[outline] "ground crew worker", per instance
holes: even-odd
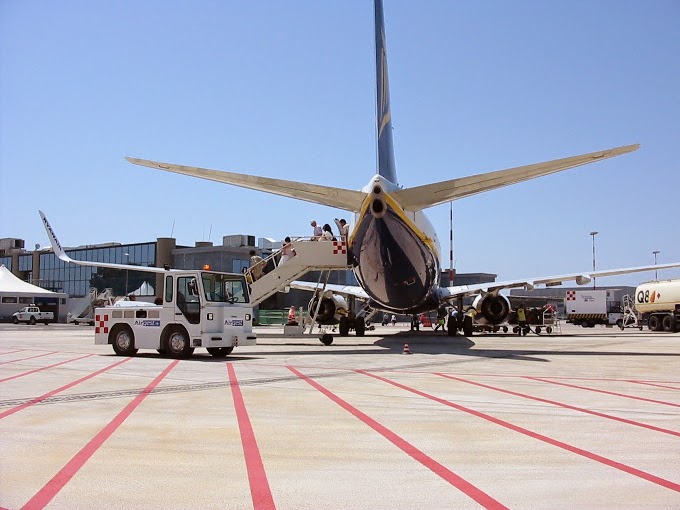
[[[287,324],[290,325],[298,325],[296,314],[295,306],[291,306],[288,313],[287,320]]]
[[[522,336],[522,335],[526,336],[527,331],[528,327],[527,329],[526,313],[524,308],[521,304],[517,310],[517,316],[519,328],[518,335]]]

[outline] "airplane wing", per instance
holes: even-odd
[[[361,208],[362,203],[366,196],[363,192],[334,187],[236,173],[159,162],[130,157],[126,157],[127,161],[134,164],[176,173],[270,193],[337,208],[357,213]]]
[[[95,267],[102,267],[145,272],[164,273],[175,271],[174,269],[167,269],[158,267],[140,266],[129,264],[123,264],[77,260],[72,259],[65,253],[52,228],[43,212],[39,211],[40,216],[42,220],[53,250],[55,255],[61,260],[67,263]]]
[[[359,286],[346,286],[334,284],[327,284],[325,288],[331,291],[335,294],[339,294],[345,296],[352,296],[359,299],[368,300],[369,298],[368,294]],[[321,286],[314,282],[294,281],[289,284],[290,288],[301,290],[314,291]]]
[[[458,297],[477,294],[492,293],[497,294],[500,290],[515,288],[524,288],[531,291],[537,285],[555,286],[564,282],[573,280],[579,285],[584,285],[589,283],[594,278],[639,272],[673,268],[680,267],[680,262],[672,263],[624,268],[599,271],[586,271],[579,273],[506,281],[504,282],[490,282],[479,284],[438,288],[439,296],[442,300],[451,300]]]
[[[641,145],[635,144],[551,161],[469,176],[395,191],[391,194],[406,210],[415,211],[430,207],[483,192],[583,165],[610,158],[637,150]]]

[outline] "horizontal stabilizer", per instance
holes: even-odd
[[[481,174],[395,191],[391,195],[407,210],[416,211],[461,198],[543,176],[579,166],[610,158],[637,150],[641,145],[635,144],[572,157]]]
[[[358,212],[366,195],[362,192],[340,188],[305,183],[215,170],[203,168],[172,164],[134,158],[126,157],[129,162],[138,165],[219,182],[293,198],[354,212]]]

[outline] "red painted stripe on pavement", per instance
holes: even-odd
[[[0,356],[3,355],[19,352],[25,351],[27,349],[16,349],[18,350],[13,350],[0,353]],[[0,510],[4,510],[2,509],[0,508]]]
[[[584,413],[603,418],[608,419],[643,428],[675,436],[680,438],[680,432],[675,431],[611,415],[559,402],[501,388],[457,377],[447,375],[443,373],[435,373],[435,375],[495,391],[552,405]]]
[[[396,434],[324,387],[317,382],[292,367],[288,366],[291,371],[354,416],[380,434],[407,454],[484,507],[490,509],[506,509],[506,507],[478,488],[454,473]]]
[[[648,382],[637,380],[627,380],[624,382],[628,382],[636,384],[645,385],[662,388],[666,389],[679,390],[680,390],[680,387],[670,386],[662,384]]]
[[[676,404],[674,403],[630,395],[582,386],[569,384],[536,377],[528,377],[527,375],[526,379],[538,381],[556,385],[589,391],[632,399],[640,401],[644,401],[674,407],[680,407],[680,404]]]
[[[50,354],[54,354],[58,351],[52,351],[46,353],[28,357],[2,362],[0,362],[0,366],[1,365],[27,360],[32,359],[49,355]]]
[[[680,492],[680,484],[670,481],[624,464],[543,435],[475,410],[454,403],[388,379],[360,370],[355,371],[382,381],[407,391],[437,402],[519,433],[595,461],[633,475],[674,491]]]
[[[259,510],[276,509],[273,498],[255,436],[232,363],[228,363],[227,367],[234,404],[242,442],[254,509]]]
[[[2,419],[21,410],[38,403],[54,395],[73,387],[78,384],[131,360],[133,358],[126,358],[109,366],[99,370],[56,389],[42,395],[20,405],[0,413],[0,419]]]
[[[35,369],[19,374],[9,377],[2,379],[0,379],[0,383],[21,377],[52,368],[68,363],[93,356],[95,354],[88,354],[68,360],[60,362],[47,366]]]
[[[43,509],[83,466],[89,459],[113,433],[180,361],[175,360],[145,388],[110,422],[61,469],[49,482],[24,505],[21,509]]]

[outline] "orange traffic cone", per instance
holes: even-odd
[[[289,325],[297,324],[295,307],[291,305],[289,312],[288,311],[287,321]]]
[[[409,347],[408,343],[405,343],[403,349],[402,354],[412,354]]]

